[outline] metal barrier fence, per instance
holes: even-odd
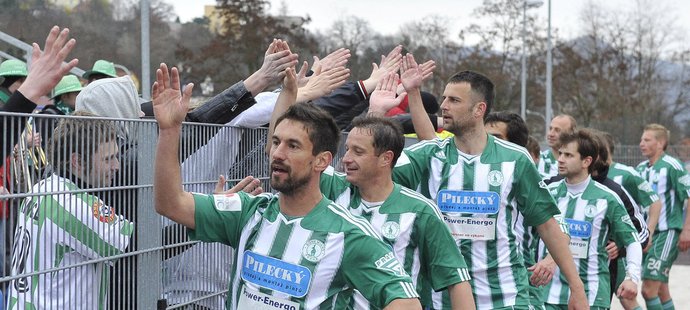
[[[10,195],[0,195],[3,210],[2,237],[0,286],[8,303],[27,302],[53,309],[96,309],[104,296],[108,296],[107,309],[223,309],[232,265],[232,249],[224,245],[189,241],[184,228],[157,214],[153,206],[153,167],[158,128],[153,120],[124,120],[84,117],[64,117],[48,115],[13,115],[7,118],[0,129],[5,137],[15,136],[19,124],[31,119],[31,124],[42,137],[41,143],[24,139],[2,142],[11,149],[18,144],[14,154],[3,154],[4,180],[12,182]],[[267,129],[245,129],[205,124],[185,124],[180,145],[180,156],[184,189],[208,194],[213,191],[219,175],[224,174],[233,182],[251,174],[260,179],[265,190],[271,190],[268,181],[268,158],[264,151]],[[616,150],[616,161],[633,165],[643,160],[636,146],[618,146]],[[333,163],[337,169],[343,152],[344,135],[339,153]],[[689,154],[686,149],[671,148],[670,152],[676,155]],[[42,145],[47,152],[45,163],[37,145]],[[65,123],[55,130],[60,118]],[[107,144],[116,141],[119,147]],[[115,170],[117,160],[121,169]],[[408,138],[408,144],[416,142]]]

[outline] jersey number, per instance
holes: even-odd
[[[651,258],[650,257],[647,267],[648,270],[656,270],[658,271],[660,269],[662,261]]]

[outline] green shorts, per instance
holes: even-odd
[[[665,231],[655,232],[652,240],[652,244],[649,250],[644,256],[642,267],[643,268],[642,279],[645,280],[650,280],[659,281],[664,283],[668,283],[670,269],[678,254],[678,249],[677,245],[679,240],[679,236],[680,232],[677,230],[669,230]]]
[[[568,305],[558,305],[545,303],[547,304],[544,305],[546,310],[568,310]],[[598,307],[594,306],[590,306],[590,310],[606,310],[610,308],[608,308]]]

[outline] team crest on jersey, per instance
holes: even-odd
[[[585,215],[588,217],[593,217],[596,215],[597,211],[597,207],[594,205],[587,205],[585,208]]]
[[[302,256],[306,259],[310,261],[315,263],[321,260],[325,253],[325,245],[322,241],[313,239],[307,242],[303,247],[302,252]]]
[[[112,223],[115,219],[115,213],[113,208],[108,206],[106,206],[100,201],[96,201],[92,206],[92,210],[93,216],[97,218],[100,221],[106,223]]]
[[[389,221],[383,224],[381,234],[386,238],[392,240],[396,239],[400,232],[400,227],[398,223],[393,221]]]
[[[488,173],[488,183],[492,186],[500,186],[503,182],[503,175],[501,171],[495,170],[493,170]]]

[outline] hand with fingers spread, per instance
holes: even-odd
[[[162,62],[156,72],[156,80],[153,85],[152,95],[154,115],[161,130],[179,128],[184,120],[187,113],[193,87],[192,83],[187,84],[184,90],[181,93],[179,73],[175,66],[168,73],[168,66]]]
[[[390,51],[387,56],[381,56],[381,61],[380,65],[375,64],[377,63],[372,63],[372,71],[369,78],[363,81],[364,86],[370,94],[372,93],[374,88],[377,86],[378,82],[386,76],[391,72],[396,72],[399,70],[402,60],[402,54],[401,56],[402,46],[398,45]]]
[[[322,71],[327,71],[333,68],[341,67],[345,67],[348,61],[351,56],[349,49],[340,48],[321,59],[319,59],[318,56],[313,56],[314,62],[312,65],[312,71],[315,72],[315,68],[319,66]]]
[[[419,68],[421,69],[422,73],[422,81],[426,81],[427,80],[433,76],[433,72],[436,67],[435,61],[433,60],[429,60],[421,64],[419,64]]]
[[[398,82],[398,74],[391,72],[378,83],[370,98],[369,114],[373,115],[382,116],[389,110],[399,105],[402,100],[407,96],[407,93],[403,93],[396,97],[396,89]]]
[[[260,180],[251,176],[246,177],[231,188],[225,191],[226,177],[220,174],[218,181],[216,185],[213,193],[222,195],[225,194],[231,194],[236,193],[242,191],[249,194],[253,195],[257,195],[263,193]]]
[[[297,73],[297,87],[301,88],[302,87],[306,86],[309,80],[310,76],[307,76],[308,68],[309,66],[307,61],[304,61],[300,69]]]
[[[413,55],[408,53],[403,58],[401,69],[401,81],[406,91],[418,90],[421,86],[423,81],[424,74],[422,70],[418,65],[415,60]]]
[[[45,41],[44,50],[41,50],[38,44],[32,43],[32,57],[27,76],[24,83],[17,90],[32,102],[38,102],[40,97],[50,92],[62,78],[67,73],[78,64],[78,59],[73,59],[67,63],[63,62],[74,47],[76,43],[75,39],[68,39],[69,35],[69,29],[65,28],[61,30],[58,26],[54,26],[50,31]]]
[[[346,82],[350,74],[350,70],[346,68],[342,67],[333,68],[327,71],[322,72],[320,67],[317,67],[313,76],[311,76],[307,84],[303,87],[299,88],[297,102],[307,102],[323,96],[327,95]]]
[[[247,78],[244,82],[247,89],[254,95],[256,95],[264,90],[269,85],[277,83],[284,77],[284,72],[287,67],[291,67],[296,65],[298,61],[298,55],[291,52],[288,45],[285,41],[274,39],[271,43],[266,51],[263,63],[260,69]]]

